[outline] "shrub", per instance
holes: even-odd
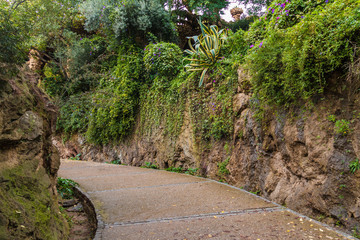
[[[93,106],[89,118],[89,126],[87,130],[86,135],[89,141],[99,144],[105,144],[123,139],[130,134],[135,122],[135,115],[138,104],[140,85],[143,80],[144,72],[144,67],[142,59],[142,51],[135,47],[124,43],[120,48],[117,66],[113,69],[111,74],[103,78],[97,90],[93,96]]]
[[[60,110],[60,115],[57,121],[57,130],[61,130],[65,133],[69,134],[73,134],[77,132],[81,133],[86,132],[88,126],[89,120],[89,116],[92,104],[91,99],[91,93],[86,93],[70,96],[69,99],[62,104]]]
[[[24,59],[24,54],[21,52],[20,45],[22,39],[20,37],[18,33],[19,31],[10,20],[7,19],[8,13],[0,9],[0,62],[5,63],[17,63],[22,62],[20,61]]]
[[[338,134],[345,135],[349,134],[351,130],[350,127],[350,122],[344,119],[340,119],[342,120],[337,120],[335,123],[335,128],[334,128],[336,133]]]
[[[258,18],[253,16],[249,16],[249,17],[242,18],[236,21],[232,22],[229,23],[228,26],[234,33],[240,30],[247,31],[249,30],[250,24],[254,22],[254,21],[258,19]]]
[[[178,46],[172,43],[167,43],[162,42],[155,44],[150,44],[145,47],[144,59],[144,63],[147,71],[151,74],[155,74],[155,75],[172,77],[178,74],[179,70],[180,70],[182,57],[182,52]]]
[[[83,14],[86,18],[85,28],[89,31],[97,30],[102,27],[117,39],[126,39],[131,38],[143,46],[147,41],[144,36],[149,32],[153,34],[160,40],[172,41],[176,41],[177,35],[174,23],[171,21],[169,12],[164,9],[163,5],[158,0],[152,1],[137,0],[129,1],[124,1],[119,4],[115,1],[103,0],[88,0],[83,3],[80,8]]]
[[[66,179],[59,177],[57,180],[57,190],[61,197],[65,199],[71,199],[74,195],[74,190],[73,192],[74,187],[78,186],[79,184],[74,181],[70,179]]]
[[[185,58],[191,62],[184,67],[190,68],[189,71],[202,71],[199,83],[199,87],[202,85],[205,75],[209,68],[215,64],[221,57],[221,50],[223,45],[227,38],[227,33],[224,29],[219,31],[218,27],[214,25],[208,27],[204,25],[200,20],[199,23],[202,33],[198,36],[194,36],[189,38],[189,42],[190,50],[185,50],[185,53],[191,55],[191,58]],[[191,40],[195,42],[193,47]]]
[[[360,166],[359,159],[354,159],[356,160],[351,161],[349,165],[350,172],[353,174],[358,170],[360,169]]]
[[[326,85],[326,75],[334,71],[341,70],[345,63],[351,61],[355,46],[360,43],[360,39],[357,33],[360,27],[360,15],[355,13],[360,7],[359,1],[353,0],[337,1],[326,3],[328,1],[309,1],[297,0],[290,3],[278,4],[272,4],[266,14],[253,24],[247,35],[247,39],[251,48],[245,62],[251,74],[255,93],[262,102],[288,105],[300,99],[306,100],[315,95],[323,92]]]

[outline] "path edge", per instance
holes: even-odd
[[[94,226],[94,230],[93,230],[91,238],[95,240],[99,240],[102,239],[102,232],[105,226],[104,221],[103,223],[102,218],[98,211],[95,207],[91,200],[91,197],[84,191],[79,187],[77,185],[74,189],[75,196],[80,200],[83,206],[84,210],[86,214],[90,219],[92,226]]]

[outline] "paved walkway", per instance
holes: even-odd
[[[207,179],[169,172],[149,169],[90,162],[62,160],[59,177],[69,178],[79,183],[82,190],[89,196],[102,220],[95,239],[113,240],[118,239],[124,240],[131,239],[141,240],[150,239],[178,240],[207,239],[241,239],[248,240],[291,239],[297,240],[306,239],[355,239],[349,236],[332,230],[328,227],[254,195],[239,189]]]

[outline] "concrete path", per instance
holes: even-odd
[[[296,240],[307,239],[356,239],[349,236],[335,231],[326,226],[259,197],[234,187],[207,179],[180,174],[157,170],[115,165],[90,162],[62,160],[59,177],[69,178],[79,183],[81,188],[88,196],[93,203],[104,224],[100,224],[95,239],[113,240],[118,239],[124,240],[131,239],[141,240],[150,239],[178,240],[207,239],[262,239],[292,239]]]

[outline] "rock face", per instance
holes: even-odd
[[[60,163],[58,151],[53,147],[50,139],[56,119],[56,111],[44,94],[33,84],[36,80],[36,76],[32,74],[20,74],[16,77],[0,76],[0,239],[66,239],[67,233],[67,225],[59,212],[56,199],[56,185],[57,173]]]
[[[71,146],[78,153],[82,152],[82,160],[95,161],[114,161],[137,166],[150,162],[156,164],[162,168],[166,168],[170,166],[188,168],[198,168],[200,174],[211,178],[224,180],[231,184],[254,192],[258,192],[263,196],[278,203],[312,217],[324,219],[328,223],[341,223],[348,229],[360,226],[360,170],[352,174],[349,169],[351,162],[360,157],[360,124],[358,116],[359,102],[329,94],[323,99],[318,101],[313,107],[304,111],[297,109],[290,111],[268,112],[259,122],[254,111],[249,108],[248,77],[240,68],[238,72],[239,82],[238,92],[233,96],[233,109],[236,114],[233,137],[229,140],[214,141],[204,144],[196,141],[192,133],[192,126],[188,112],[184,112],[184,123],[180,135],[175,139],[170,136],[164,135],[161,129],[153,129],[152,136],[145,137],[135,134],[128,142],[112,146],[101,147],[88,145],[81,136],[75,136],[67,145]],[[351,132],[345,132],[335,127],[335,123],[328,120],[330,115],[334,115],[337,120],[348,119]],[[227,163],[226,168],[230,173],[221,170],[218,163]]]
[[[239,20],[243,12],[243,9],[236,7],[234,9],[233,7],[230,11],[230,12],[232,16],[235,20],[235,21]]]

